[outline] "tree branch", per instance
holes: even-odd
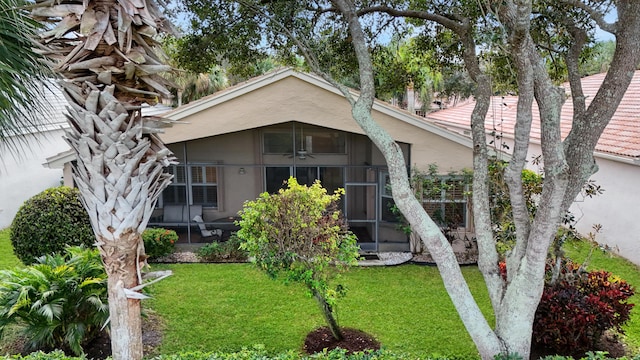
[[[388,6],[373,6],[358,10],[357,15],[360,16],[372,13],[385,13],[394,17],[405,17],[433,21],[441,25],[454,31],[459,34],[466,29],[462,23],[462,21],[457,21],[442,15],[434,14],[423,11],[415,10],[400,10],[392,8]]]
[[[594,20],[599,27],[603,30],[613,34],[617,34],[618,26],[619,21],[615,23],[608,23],[604,18],[604,14],[596,9],[579,0],[559,0],[559,2],[565,4],[574,6],[583,10],[588,13],[590,17]]]
[[[620,0],[617,7],[619,20],[616,36],[616,48],[609,70],[593,100],[582,117],[574,119],[571,131],[565,140],[565,146],[568,162],[571,169],[571,176],[569,187],[562,205],[564,209],[568,208],[581,190],[584,183],[591,175],[597,171],[597,166],[593,157],[593,152],[601,135],[613,116],[633,77],[640,59],[640,2],[633,0]]]
[[[516,65],[519,95],[518,99],[513,151],[512,158],[505,172],[505,178],[509,191],[514,223],[516,230],[516,244],[508,258],[507,265],[507,274],[510,280],[515,275],[528,246],[528,242],[531,226],[530,216],[525,199],[522,182],[522,172],[526,163],[526,158],[530,141],[530,134],[532,119],[532,108],[534,97],[534,66],[528,52],[536,47],[529,33],[529,21],[531,10],[531,6],[516,5],[513,1],[500,8],[500,13],[509,33],[511,47],[510,51]]]
[[[565,56],[565,62],[567,66],[568,78],[570,86],[573,105],[573,115],[574,119],[583,117],[586,107],[585,102],[585,98],[582,87],[579,66],[580,56],[584,46],[588,40],[586,31],[574,26],[569,26],[569,32],[574,41],[572,42],[568,51]]]
[[[473,202],[473,210],[477,242],[479,249],[479,255],[478,264],[487,286],[494,311],[498,309],[504,294],[504,283],[498,266],[499,258],[496,248],[490,214],[488,171],[488,152],[485,125],[485,120],[489,110],[491,94],[491,82],[489,77],[482,72],[478,60],[475,43],[471,32],[466,31],[461,39],[463,43],[463,60],[470,76],[478,86],[475,95],[476,103],[471,116],[471,124],[473,144],[473,190],[472,194]]]

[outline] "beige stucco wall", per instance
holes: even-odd
[[[365,134],[351,116],[351,109],[346,100],[341,96],[294,77],[289,77],[205,109],[179,120],[189,123],[177,125],[169,129],[161,137],[167,143],[174,143],[197,138],[201,138],[291,121],[297,121],[359,134]],[[374,111],[373,116],[396,140],[410,144],[412,151],[410,157],[412,164],[420,168],[425,168],[432,163],[438,164],[443,172],[471,167],[472,161],[471,150],[467,147],[378,111]]]

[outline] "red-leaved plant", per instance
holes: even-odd
[[[634,289],[625,281],[614,276],[610,273],[605,271],[587,271],[578,264],[562,259],[559,275],[555,281],[551,283],[551,265],[547,266],[548,279],[534,319],[533,339],[535,343],[554,350],[559,354],[569,351],[585,351],[592,350],[605,331],[612,329],[624,334],[623,326],[629,319],[631,310],[635,304],[627,303],[628,298],[634,295]]]
[[[578,352],[592,350],[605,331],[611,329],[624,333],[622,326],[629,320],[631,310],[635,304],[627,303],[628,298],[634,295],[634,289],[625,281],[614,276],[610,273],[605,271],[593,271],[589,272],[579,265],[563,258],[557,278],[553,280],[551,263],[547,267],[547,277],[543,294],[535,315],[533,330],[533,343],[555,352],[560,355],[567,355]],[[500,267],[502,276],[506,279],[506,267],[502,261]]]

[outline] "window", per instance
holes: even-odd
[[[196,166],[190,166],[191,170],[192,205],[201,205],[204,207],[210,207],[217,208],[218,204],[217,168],[213,166],[200,165]]]
[[[162,206],[169,205],[182,205],[187,203],[186,182],[185,165],[174,165],[167,168],[168,172],[174,175],[172,181],[168,187],[163,191],[161,200],[162,202]]]
[[[218,167],[213,165],[173,165],[168,168],[168,172],[174,175],[172,182],[162,193],[161,202],[157,205],[162,207],[169,205],[183,205],[187,204],[194,205],[202,205],[203,207],[218,208],[218,182],[219,176],[218,171]],[[189,192],[186,191],[189,186]]]
[[[266,132],[263,134],[264,144],[263,152],[266,154],[289,154],[293,153],[293,133],[290,131],[281,131],[277,132]]]
[[[290,169],[287,165],[286,167],[266,167],[265,172],[266,191],[271,194],[277,193],[279,189],[285,187],[286,182],[290,176]]]
[[[466,193],[468,190],[468,186],[462,178],[447,176],[443,176],[431,181],[432,188],[425,192],[423,196],[422,203],[424,208],[434,221],[441,226],[454,227],[466,227],[467,213],[467,200]]]
[[[290,129],[274,129],[268,130],[263,133],[263,154],[292,154],[299,151],[305,151],[311,154],[346,154],[346,135],[344,132],[297,123],[294,123]]]
[[[311,153],[320,154],[346,154],[346,137],[344,133],[327,129],[314,129],[304,133],[304,139],[305,149]]]
[[[321,185],[330,193],[333,193],[336,189],[344,187],[343,172],[343,167],[319,167],[315,166],[311,167],[290,167],[266,167],[265,172],[265,179],[266,191],[270,193],[277,193],[279,189],[285,187],[286,182],[292,174],[292,170],[299,184],[310,186],[318,179],[321,181]]]

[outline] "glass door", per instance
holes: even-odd
[[[358,237],[358,243],[363,251],[378,252],[378,208],[378,185],[375,183],[361,182],[363,183],[345,183],[345,215],[347,219],[350,230]]]

